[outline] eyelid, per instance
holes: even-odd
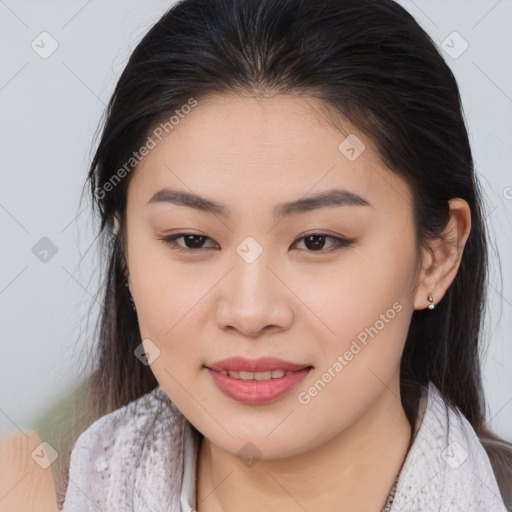
[[[334,241],[334,247],[330,249],[325,250],[313,251],[309,251],[305,250],[305,252],[312,254],[318,253],[319,254],[329,254],[334,252],[345,247],[348,247],[353,244],[357,240],[343,237],[339,235],[332,235],[328,233],[321,231],[315,231],[311,232],[308,232],[299,236],[293,243],[292,246],[306,238],[312,236],[321,236],[327,239],[330,239]]]
[[[186,236],[193,236],[202,237],[208,240],[213,240],[209,237],[201,234],[189,232],[180,232],[175,234],[157,238],[162,241],[167,245],[178,252],[185,252],[190,253],[199,252],[207,250],[212,248],[204,248],[192,249],[184,247],[177,245],[176,240],[182,238]]]

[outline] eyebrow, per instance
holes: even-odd
[[[287,216],[306,213],[318,209],[330,207],[355,206],[372,206],[366,199],[355,193],[345,189],[332,189],[327,191],[322,192],[295,200],[276,205],[273,210],[273,214],[274,218],[279,219]],[[189,192],[165,188],[155,193],[148,202],[148,206],[161,203],[170,203],[180,206],[184,206],[208,213],[216,214],[225,217],[231,217],[231,212],[229,207],[225,205]]]

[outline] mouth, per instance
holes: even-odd
[[[296,363],[273,357],[262,357],[258,359],[249,359],[237,356],[224,359],[204,366],[210,369],[230,376],[237,379],[250,380],[264,380],[272,378],[279,378],[292,372],[312,367],[311,363]]]
[[[217,387],[226,395],[237,401],[252,404],[260,404],[270,402],[286,394],[299,384],[310,372],[314,367],[310,364],[294,363],[274,358],[263,358],[252,360],[237,357],[225,359],[205,366]]]
[[[259,372],[241,371],[235,370],[221,370],[220,374],[221,373],[235,379],[247,381],[254,380],[258,381],[265,380],[281,378],[281,377],[293,374],[295,371],[287,371],[278,369],[278,370],[267,371]],[[310,367],[304,367],[307,368],[312,368]]]

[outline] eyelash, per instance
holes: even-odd
[[[355,243],[355,240],[337,237],[319,232],[313,232],[302,236],[295,240],[292,245],[293,245],[300,241],[313,236],[319,236],[330,239],[334,242],[334,248],[326,250],[321,249],[317,251],[313,251],[305,249],[306,252],[315,253],[331,253],[343,248],[347,247]],[[185,248],[178,246],[176,240],[188,236],[193,236],[205,238],[205,240],[211,240],[210,238],[203,235],[199,235],[194,233],[179,233],[171,236],[159,238],[161,240],[167,245],[177,252],[198,252],[202,250],[208,250],[208,248],[199,248],[193,249],[189,248]]]

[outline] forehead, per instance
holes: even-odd
[[[213,96],[198,101],[196,106],[186,114],[182,114],[170,130],[140,162],[132,178],[128,193],[134,200],[148,202],[157,190],[167,187],[177,188],[212,198],[226,204],[250,202],[252,198],[267,199],[272,203],[295,199],[307,194],[340,187],[349,189],[367,198],[378,208],[406,208],[411,206],[411,197],[405,181],[383,165],[371,140],[346,121],[334,125],[327,116],[326,106],[316,99],[289,95],[278,95],[271,97]],[[352,145],[356,152],[346,152]]]

